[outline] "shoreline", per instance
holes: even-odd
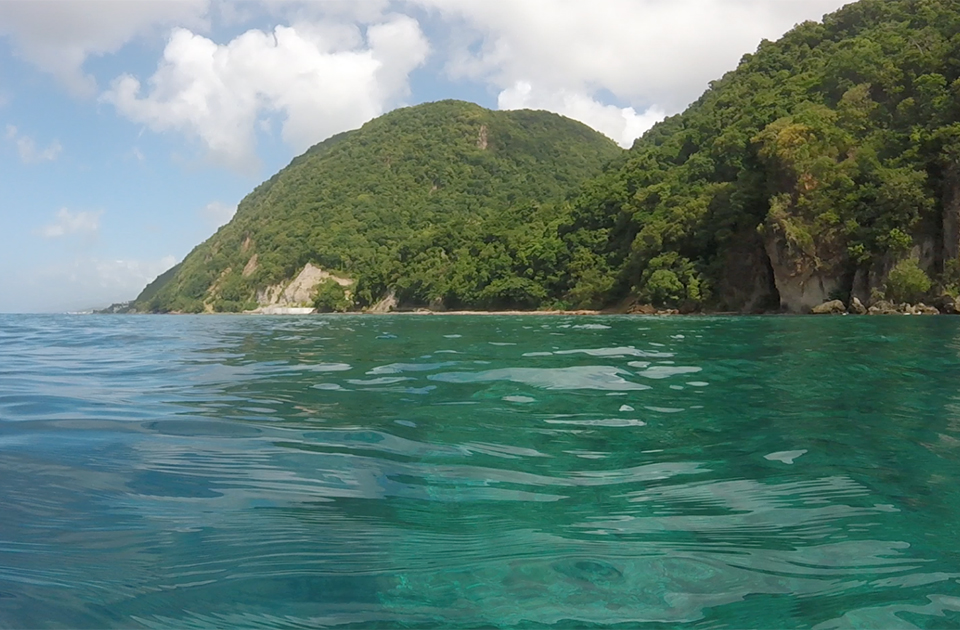
[[[951,300],[950,308],[939,309],[920,303],[916,305],[905,304],[895,305],[888,302],[880,302],[868,309],[857,303],[858,311],[844,307],[840,301],[834,301],[806,313],[779,311],[748,312],[728,311],[704,311],[682,312],[676,309],[657,309],[647,305],[629,308],[594,310],[588,309],[558,310],[433,310],[426,308],[391,310],[387,311],[369,310],[338,312],[319,312],[307,307],[268,307],[268,309],[229,313],[208,311],[200,313],[169,312],[165,313],[147,313],[109,310],[93,311],[92,314],[122,314],[145,315],[151,314],[186,315],[289,316],[467,316],[535,316],[558,317],[597,317],[620,316],[645,317],[745,317],[830,315],[834,316],[917,315],[960,315],[960,303],[956,307]]]
[[[748,313],[729,311],[682,313],[659,312],[654,313],[604,311],[392,311],[384,313],[377,313],[357,311],[350,312],[302,313],[273,313],[227,312],[187,313],[179,312],[157,313],[108,313],[93,311],[69,312],[62,314],[77,315],[166,315],[181,316],[186,315],[209,316],[303,317],[330,316],[341,317],[368,316],[372,317],[393,316],[410,316],[414,317],[433,316],[452,316],[457,317],[480,316],[506,316],[587,317],[625,317],[668,318],[679,317],[686,318],[709,317],[822,317],[823,314],[780,312]],[[933,316],[933,313],[910,313],[895,312],[865,314],[841,313],[829,314],[834,317],[841,316],[866,317],[883,316]],[[948,313],[937,313],[942,316],[952,316]]]
[[[259,317],[305,317],[328,316],[343,317],[368,316],[372,317],[401,316],[421,317],[442,316],[468,317],[473,316],[526,316],[540,315],[548,317],[612,317],[616,316],[645,317],[692,317],[733,316],[758,317],[780,315],[803,315],[803,313],[739,313],[735,311],[726,311],[686,313],[668,312],[646,313],[622,311],[594,311],[590,310],[560,311],[442,311],[417,310],[419,311],[389,311],[380,313],[367,311],[355,311],[320,313],[259,313],[252,311],[246,311],[239,313],[186,313],[175,311],[164,313],[112,313],[100,311],[90,311],[83,313],[69,313],[79,315],[197,315],[203,316],[220,315],[250,316]]]
[[[413,316],[417,317],[430,316],[494,316],[601,317],[621,316],[642,317],[769,317],[847,316],[851,315],[855,317],[883,315],[931,316],[935,313],[905,312],[900,311],[873,313],[798,313],[772,311],[755,313],[731,311],[700,311],[688,313],[673,311],[641,312],[602,310],[546,310],[542,311],[532,310],[477,311],[469,310],[443,311],[421,310],[397,310],[385,312],[355,311],[341,312],[279,312],[269,313],[248,311],[244,312],[213,312],[191,313],[176,312],[158,313],[139,312],[115,313],[100,311],[74,312],[68,314],[121,315],[161,315],[240,316],[285,317],[344,316]],[[941,313],[935,315],[950,315],[954,313]]]
[[[351,314],[374,315],[406,315],[427,316],[442,315],[465,316],[517,316],[524,315],[569,316],[625,315],[629,313],[620,313],[607,311],[581,310],[566,311],[554,310],[537,311],[533,310],[523,311],[519,310],[489,311],[460,310],[450,311],[438,311],[422,309],[410,311],[391,311],[383,313],[369,312],[357,312]],[[315,313],[319,315],[327,315],[333,313]]]
[[[732,311],[716,311],[687,313],[665,312],[649,313],[617,311],[596,311],[588,310],[566,311],[464,311],[393,311],[379,313],[358,311],[338,312],[289,313],[221,312],[189,313],[178,312],[158,313],[118,313],[124,315],[161,315],[234,316],[281,317],[306,317],[327,316],[342,317],[368,316],[372,317],[393,316],[427,317],[432,316],[453,316],[457,317],[478,316],[509,316],[586,317],[645,317],[649,318],[670,317],[694,318],[699,317],[807,317],[815,314],[808,313],[773,312],[755,313],[747,313]],[[905,313],[890,313],[898,315],[910,315]],[[94,312],[88,314],[111,314]],[[835,315],[852,315],[847,313]]]

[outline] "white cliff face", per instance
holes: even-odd
[[[398,307],[399,302],[394,291],[391,290],[379,301],[376,304],[369,308],[367,312],[375,314],[382,314],[394,311]]]
[[[252,312],[267,315],[308,315],[316,312],[315,308],[307,307],[288,307],[269,306],[265,307],[261,307]]]
[[[780,296],[782,310],[793,313],[808,313],[814,308],[829,300],[840,287],[840,275],[822,273],[812,261],[804,260],[805,257],[792,255],[789,249],[776,236],[764,238],[764,246],[771,263],[775,284]]]
[[[292,281],[271,286],[257,292],[258,308],[252,312],[267,314],[302,314],[306,312],[313,312],[313,303],[318,285],[329,278],[346,288],[352,287],[356,281],[334,275],[320,268],[308,263]]]

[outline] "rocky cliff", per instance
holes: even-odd
[[[591,287],[608,288],[616,299],[634,299],[750,311],[772,302],[787,312],[805,312],[830,299],[873,301],[901,292],[960,293],[960,69],[955,60],[960,57],[960,3],[956,0],[861,0],[825,17],[822,23],[808,22],[798,26],[777,42],[763,42],[755,53],[745,56],[738,68],[717,81],[688,110],[657,125],[634,144],[628,155],[578,198],[570,231],[576,243],[590,250],[599,274],[591,275]]]

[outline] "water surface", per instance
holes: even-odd
[[[431,627],[948,628],[960,623],[960,318],[739,318],[375,316],[304,317],[0,316],[0,627]]]

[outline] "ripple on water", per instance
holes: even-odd
[[[658,365],[649,367],[642,371],[637,372],[637,376],[649,379],[659,380],[669,378],[676,375],[691,374],[701,372],[703,368],[690,366],[674,366]]]
[[[474,372],[447,372],[429,375],[430,380],[439,382],[465,384],[507,381],[549,390],[586,390],[617,391],[638,391],[650,389],[649,386],[629,381],[623,377],[630,374],[619,368],[608,366],[581,366],[564,368],[505,368]]]
[[[316,372],[340,372],[349,371],[353,368],[350,364],[342,363],[321,363],[319,364],[306,364],[293,366],[293,369],[303,369]]]
[[[428,372],[456,366],[462,363],[458,361],[452,361],[448,362],[420,363],[396,363],[375,367],[367,372],[368,375],[397,374],[412,372]]]
[[[642,427],[646,426],[646,422],[637,419],[623,418],[587,419],[560,419],[554,418],[545,420],[545,423],[559,425],[570,425],[588,427],[606,427],[613,428],[636,427]]]
[[[955,370],[960,341],[949,319],[698,318],[653,320],[571,318],[239,318],[201,317],[73,318],[0,316],[0,624],[15,627],[318,627],[322,626],[563,627],[660,624],[670,627],[955,627],[960,625],[960,554],[950,525],[960,520],[956,447],[960,440]]]
[[[676,355],[667,352],[643,350],[630,346],[624,347],[599,348],[589,349],[581,349],[559,350],[551,353],[558,356],[582,354],[595,357],[618,358],[633,357],[670,358]]]

